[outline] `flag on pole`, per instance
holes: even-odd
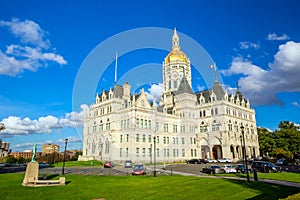
[[[211,65],[210,64],[209,68],[212,69],[216,70],[216,66],[215,63]]]

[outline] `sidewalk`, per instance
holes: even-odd
[[[246,181],[246,178],[233,177],[219,176],[209,176],[205,174],[196,174],[181,172],[176,171],[172,171],[172,172],[168,170],[160,170],[158,171],[165,172],[166,172],[170,174],[176,174],[186,176],[204,177],[209,178],[219,178],[226,179],[241,180]],[[258,182],[262,182],[271,184],[282,185],[292,187],[300,188],[300,183],[291,182],[275,180],[265,179],[258,179]],[[249,181],[254,182],[254,179],[252,178],[249,179],[251,180]]]

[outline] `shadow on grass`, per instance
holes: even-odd
[[[71,183],[71,181],[66,181],[65,185],[66,184],[67,185]]]
[[[47,180],[50,180],[55,178],[59,176],[59,174],[52,174],[47,176]]]
[[[241,185],[246,188],[249,188],[255,190],[260,191],[260,194],[254,197],[249,197],[248,200],[257,200],[255,199],[264,200],[275,200],[287,198],[289,196],[299,193],[299,189],[298,188],[285,186],[272,184],[264,183],[260,182],[252,181],[249,183],[245,181],[239,180],[227,179],[223,179],[225,180],[232,183]]]

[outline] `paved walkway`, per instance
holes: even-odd
[[[241,180],[246,181],[246,179],[244,178],[235,177],[217,176],[209,176],[205,174],[195,174],[182,172],[174,171],[164,170],[160,170],[158,171],[163,172],[171,174],[176,174],[186,176],[207,177],[205,178],[219,178],[226,179]],[[281,185],[293,187],[300,188],[300,183],[291,182],[275,180],[265,179],[258,179],[258,182],[270,183],[271,184]],[[250,178],[250,181],[254,181],[254,179],[252,178]]]

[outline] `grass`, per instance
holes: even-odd
[[[290,187],[254,182],[248,183],[244,181],[207,178],[176,176],[158,176],[156,179],[151,176],[99,176],[77,175],[66,175],[66,180],[68,184],[64,186],[42,187],[37,188],[25,187],[21,185],[24,175],[20,173],[12,174],[0,174],[0,193],[1,199],[12,199],[16,200],[21,199],[70,199],[74,200],[79,199],[106,199],[104,200],[130,199],[193,199],[269,199],[268,200],[284,198],[299,193],[299,189]]]
[[[94,160],[90,161],[71,161],[65,162],[65,167],[84,167],[99,166],[103,166],[103,163],[101,161],[97,160]],[[51,166],[56,167],[61,167],[63,166],[63,162],[59,162],[59,163],[54,164]]]
[[[266,179],[279,180],[293,182],[300,183],[300,174],[298,173],[286,172],[283,172],[279,173],[257,173],[258,179]],[[217,176],[226,176],[239,177],[246,178],[246,174],[242,174],[236,173],[238,174],[217,174]],[[249,176],[251,178],[253,178],[253,173],[250,173]]]

